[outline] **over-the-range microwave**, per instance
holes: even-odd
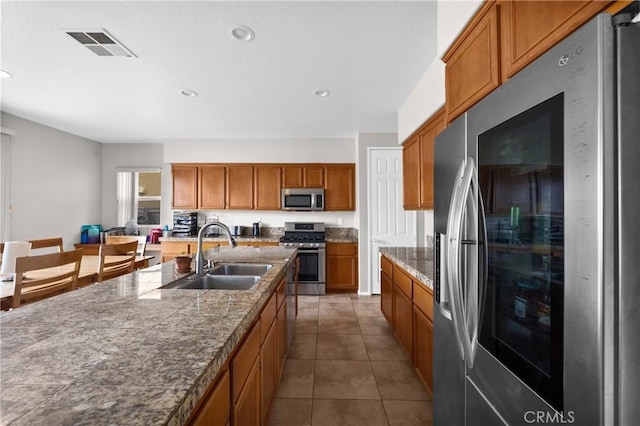
[[[322,211],[325,209],[324,202],[324,189],[304,188],[282,188],[282,210],[301,211]]]

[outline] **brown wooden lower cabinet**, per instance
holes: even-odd
[[[260,395],[260,361],[257,355],[250,370],[243,388],[233,406],[233,413],[232,424],[239,426],[259,426],[261,423],[261,405],[262,403]]]
[[[419,375],[425,384],[430,394],[433,388],[433,322],[418,309],[414,307],[413,316],[414,314],[414,364]]]
[[[358,288],[358,245],[355,243],[326,243],[326,292],[357,292]]]
[[[411,299],[406,296],[401,290],[394,288],[394,332],[399,341],[411,360],[413,357],[413,312]]]
[[[260,371],[261,383],[261,396],[262,402],[261,406],[262,420],[262,424],[267,424],[271,406],[277,383],[279,378],[278,373],[277,328],[275,319],[271,324],[271,326],[263,343],[260,353],[260,361],[261,367]]]
[[[231,407],[230,386],[230,375],[228,369],[225,369],[221,376],[206,397],[197,414],[193,415],[189,424],[196,426],[224,426],[229,424],[230,420]]]
[[[288,348],[287,335],[287,330],[288,326],[287,321],[287,307],[288,301],[285,299],[278,311],[276,320],[277,334],[277,381],[278,383],[283,373]]]
[[[381,259],[381,309],[391,326],[397,339],[410,358],[419,376],[423,382],[428,392],[432,394],[433,384],[433,291],[384,256]]]

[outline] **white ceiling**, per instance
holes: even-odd
[[[2,80],[1,103],[2,111],[100,142],[160,142],[167,139],[218,138],[317,138],[354,137],[357,132],[397,132],[397,111],[434,58],[436,50],[436,3],[432,1],[281,2],[209,1],[111,1],[105,2],[83,1],[1,1],[1,67],[15,76]],[[60,30],[64,29],[105,29],[138,57],[98,57]],[[255,41],[243,43],[229,37],[229,27],[244,23],[255,31]],[[194,89],[200,96],[191,99],[178,93],[182,88]],[[311,94],[317,88],[328,89],[331,95],[323,99]]]

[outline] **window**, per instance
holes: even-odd
[[[129,220],[136,220],[139,225],[160,225],[161,221],[160,215],[161,207],[161,173],[159,169],[139,169],[137,170],[119,170],[117,174],[117,220],[118,226],[125,226]]]

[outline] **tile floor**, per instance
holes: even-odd
[[[430,398],[404,352],[395,338],[380,310],[380,296],[361,297],[344,294],[332,294],[323,296],[300,296],[298,316],[294,338],[272,409],[270,426],[294,426],[310,425],[317,426],[432,425],[432,408]]]

